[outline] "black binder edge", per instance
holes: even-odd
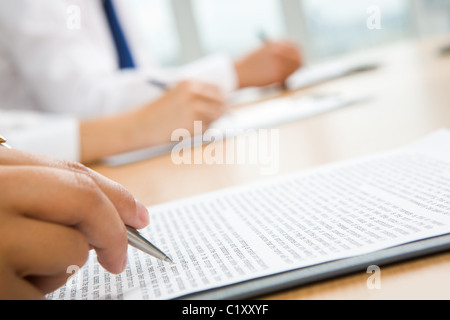
[[[369,266],[374,265],[381,267],[422,257],[440,253],[450,250],[450,234],[429,238],[349,258],[324,263],[251,280],[188,295],[177,298],[176,300],[239,300],[256,299],[262,296],[335,278],[363,271],[366,272]]]

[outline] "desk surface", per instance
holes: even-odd
[[[381,62],[381,69],[350,76],[284,95],[306,95],[339,92],[357,92],[369,95],[371,99],[353,106],[280,126],[280,174],[298,171],[315,166],[378,152],[401,146],[435,130],[444,127],[450,128],[450,56],[439,55],[440,48],[450,44],[450,35],[432,39],[410,40],[385,47],[360,52],[359,55]],[[215,190],[268,178],[260,175],[260,167],[256,165],[175,165],[168,155],[117,168],[97,166],[92,169],[122,184],[146,205],[150,206]],[[267,299],[450,299],[450,252],[381,268],[381,289],[369,290],[366,284],[369,274],[359,273],[274,294],[262,298]]]

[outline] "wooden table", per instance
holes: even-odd
[[[374,153],[401,146],[442,127],[450,128],[450,56],[439,55],[439,48],[450,44],[450,35],[431,39],[409,40],[384,47],[364,51],[356,54],[381,62],[381,69],[346,77],[295,92],[287,92],[283,95],[306,95],[336,92],[356,92],[369,95],[371,99],[353,106],[280,126],[280,174],[298,171],[311,167]],[[93,167],[100,173],[122,184],[146,205],[150,206],[223,188],[269,178],[260,174],[260,167],[256,165],[175,165],[168,155],[116,168],[100,166]],[[445,253],[381,268],[381,289],[369,290],[366,284],[369,274],[364,272],[290,290],[268,296],[262,299],[450,299],[450,253]]]

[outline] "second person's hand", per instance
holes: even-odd
[[[147,105],[128,112],[104,118],[83,121],[80,128],[81,144],[81,162],[87,163],[112,155],[163,144],[170,143],[172,134],[176,129],[185,129],[194,134],[194,125],[195,121],[201,121],[203,131],[207,130],[210,125],[224,114],[226,110],[226,99],[224,94],[217,86],[196,81],[187,80],[177,84],[174,88],[170,89],[159,99]]]
[[[287,78],[302,66],[302,59],[300,51],[297,46],[289,42],[282,42],[268,41],[261,47],[240,59],[235,64],[235,66],[238,77],[240,88],[255,86],[265,86],[275,84],[283,84]]]
[[[202,124],[203,133],[215,121],[219,119],[225,112],[226,108],[225,104],[226,100],[225,96],[217,86],[196,81],[185,81],[180,83],[159,100],[152,104],[142,110],[149,122],[149,126],[154,129],[153,138],[157,140],[156,143],[160,143],[169,142],[173,131],[179,129],[187,129],[192,135],[194,132],[194,123],[199,120]]]

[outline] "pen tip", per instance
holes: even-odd
[[[170,262],[168,263],[174,264],[174,263],[170,257],[166,256],[164,260],[166,262]]]

